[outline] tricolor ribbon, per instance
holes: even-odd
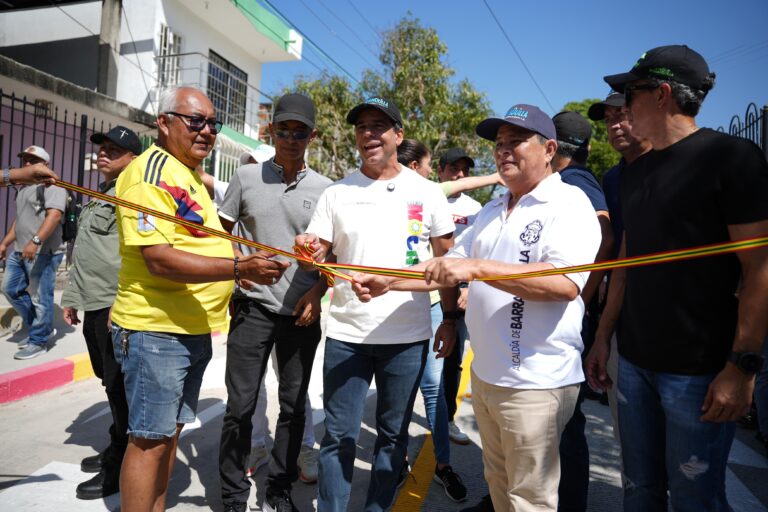
[[[212,235],[255,248],[311,264],[327,278],[329,286],[333,286],[336,277],[349,281],[353,278],[341,270],[412,279],[425,279],[424,272],[405,269],[396,269],[339,263],[323,263],[314,261],[311,257],[312,251],[308,245],[294,247],[294,253],[289,252],[195,223],[179,217],[142,206],[117,197],[111,196],[66,182],[57,180],[54,185],[85,195],[108,202]],[[476,280],[483,281],[511,280],[594,271],[636,267],[732,253],[768,246],[768,236],[758,237],[661,252],[619,259],[581,265],[520,273],[485,277]]]

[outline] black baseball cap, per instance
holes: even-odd
[[[379,97],[372,97],[352,108],[349,112],[346,117],[347,122],[352,125],[356,124],[357,119],[361,112],[370,109],[375,109],[380,111],[387,115],[392,121],[401,127],[403,126],[402,118],[398,108],[391,100]]]
[[[514,125],[539,134],[548,139],[556,140],[556,130],[551,118],[544,112],[536,106],[524,104],[517,104],[510,108],[506,113],[503,118],[489,118],[482,121],[477,125],[476,130],[477,135],[488,140],[495,141],[499,128],[504,125]]]
[[[623,93],[611,91],[606,99],[600,102],[597,102],[591,105],[588,110],[588,117],[594,121],[600,121],[605,119],[605,106],[617,107],[621,107],[625,105],[625,97]]]
[[[625,84],[643,78],[653,78],[673,81],[690,86],[696,89],[701,89],[710,73],[707,63],[700,54],[684,45],[670,45],[655,48],[643,53],[631,70],[626,73],[605,76],[604,79],[615,91],[623,93]]]
[[[90,137],[90,141],[95,144],[102,144],[105,140],[109,140],[116,145],[131,152],[136,155],[142,154],[141,143],[136,133],[128,128],[121,125],[116,125],[105,133],[95,133]]]
[[[475,164],[474,160],[461,148],[456,147],[448,149],[440,158],[439,162],[439,166],[442,168],[449,164],[452,164],[459,160],[463,159],[467,160],[470,168],[474,168]]]
[[[591,138],[592,130],[589,121],[577,112],[567,111],[559,113],[552,118],[556,131],[556,140],[581,147],[587,147]]]
[[[302,94],[294,93],[290,93],[281,97],[275,105],[272,122],[275,123],[292,120],[298,121],[303,123],[311,129],[315,128],[315,106],[312,100],[308,97]]]

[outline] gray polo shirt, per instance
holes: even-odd
[[[20,253],[38,231],[46,216],[46,209],[58,209],[64,214],[67,196],[66,191],[62,188],[54,186],[34,185],[36,186],[25,186],[20,189],[16,197],[16,224],[15,231],[16,235],[15,250]],[[62,252],[62,224],[58,223],[55,229],[40,247],[39,254],[57,254]],[[37,190],[41,186],[44,190],[44,205],[39,202]]]
[[[293,183],[284,183],[282,168],[271,159],[261,164],[250,164],[238,168],[231,180],[219,212],[221,217],[232,222],[240,222],[241,236],[269,246],[291,251],[297,234],[305,232],[320,195],[333,181],[308,168],[301,171]],[[290,315],[299,299],[315,284],[318,278],[318,272],[309,272],[299,269],[295,260],[291,260],[291,265],[275,285],[256,285],[252,291],[236,290],[235,297],[245,295],[258,301],[269,310],[277,314]],[[254,251],[250,246],[240,247],[245,255]]]

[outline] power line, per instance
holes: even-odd
[[[152,109],[153,114],[156,116],[157,112],[153,103],[151,97],[144,75],[144,71],[141,65],[136,45],[130,26],[127,14],[121,1],[120,6],[121,10],[125,18],[126,24],[127,29],[134,49],[134,54],[136,58],[137,64],[140,70],[142,71],[141,76],[143,83],[149,99],[149,103]]]
[[[353,81],[359,85],[359,81],[354,76],[353,74],[348,71],[312,40],[302,31],[283,14],[278,9],[274,7],[269,0],[262,0],[271,10],[288,24],[294,27],[304,38],[310,44],[325,58],[331,62],[340,70],[344,73]]]
[[[354,4],[351,0],[347,0],[347,2],[355,11],[365,23],[366,23],[373,33],[377,35],[382,43],[384,42],[381,36],[364,15],[360,11]]]
[[[133,62],[124,55],[120,54],[119,50],[114,48],[106,41],[102,39],[100,35],[92,31],[86,26],[65,10],[59,5],[50,0],[50,3],[59,10],[93,36],[96,36],[101,43],[107,45],[114,54],[125,59],[129,63],[135,67],[137,67],[142,74],[142,80],[144,75],[149,75],[153,80],[155,77],[143,70],[143,68],[138,64]],[[151,96],[145,81],[144,83],[148,97]]]
[[[348,48],[361,58],[364,62],[372,67],[374,66],[371,62],[356,49],[345,40],[340,37],[318,14],[303,0],[299,0],[302,5],[303,5],[332,35],[338,39]]]
[[[335,18],[358,40],[373,57],[378,59],[378,57],[374,51],[372,51],[368,45],[358,34],[356,30],[351,27],[339,16],[331,9],[321,0],[316,1],[321,5]]]
[[[532,73],[526,64],[523,58],[516,48],[515,46],[490,6],[486,0],[482,0],[485,5],[509,44],[517,56],[528,75],[549,106],[552,112],[557,110],[552,104],[534,77]]]

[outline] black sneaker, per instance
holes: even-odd
[[[494,507],[490,495],[485,495],[478,504],[474,505],[474,506],[462,509],[460,512],[494,512]]]
[[[442,469],[435,468],[434,481],[435,481],[443,486],[445,493],[452,501],[457,502],[465,501],[467,497],[467,490],[460,477],[453,471],[451,466],[447,465]]]
[[[226,505],[225,504],[223,512],[248,512],[248,508],[247,503],[238,502]]]
[[[266,496],[262,509],[265,512],[299,512],[292,501],[289,490],[280,490],[275,492],[268,490]]]

